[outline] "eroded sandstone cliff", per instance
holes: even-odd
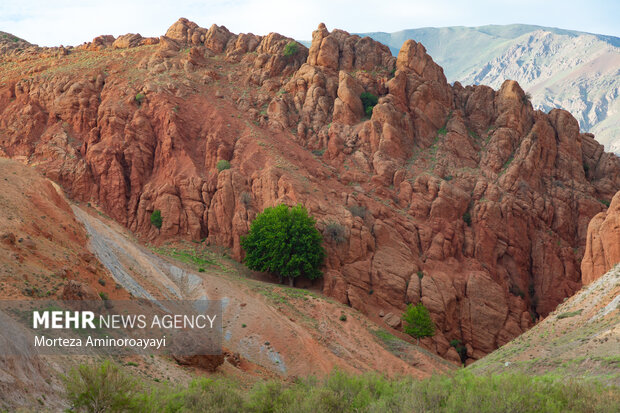
[[[424,344],[449,360],[460,360],[450,340],[465,342],[469,359],[476,360],[526,330],[581,286],[580,262],[584,252],[588,222],[620,188],[620,161],[587,134],[581,134],[576,120],[567,111],[553,110],[548,114],[534,110],[518,83],[507,80],[498,91],[482,86],[451,85],[421,44],[408,40],[395,59],[384,44],[318,25],[310,50],[297,43],[295,53],[284,53],[291,40],[280,35],[233,34],[223,27],[204,28],[181,18],[158,40],[127,35],[117,39],[102,37],[78,48],[13,50],[6,53],[0,66],[0,154],[32,164],[61,184],[73,199],[98,203],[108,214],[148,241],[159,242],[172,238],[203,239],[230,248],[233,258],[243,258],[239,240],[257,213],[278,203],[304,204],[317,219],[321,231],[329,222],[342,226],[346,240],[328,239],[323,292],[379,320],[382,313],[386,324],[399,329],[399,316],[408,302],[424,302],[438,326],[438,334]],[[366,118],[360,95],[364,90],[380,97],[370,118]],[[153,210],[161,210],[164,224],[159,230],[149,222]],[[230,161],[231,168],[220,172],[215,165],[220,160]]]
[[[607,211],[602,212],[593,217],[588,226],[587,240],[585,252],[581,265],[582,277],[583,284],[589,284],[597,279],[607,272],[620,262],[620,190],[613,198]]]

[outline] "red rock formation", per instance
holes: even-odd
[[[319,230],[332,220],[343,226],[347,239],[343,244],[328,240],[323,291],[379,320],[378,313],[401,315],[408,302],[424,302],[438,326],[438,334],[424,344],[445,357],[456,357],[449,340],[458,339],[467,345],[468,357],[476,359],[529,328],[537,317],[546,315],[581,286],[580,264],[590,219],[604,208],[598,199],[609,200],[620,188],[620,162],[587,134],[581,134],[573,116],[559,109],[546,114],[533,109],[518,83],[507,81],[498,92],[484,86],[448,85],[442,70],[418,43],[407,40],[396,59],[378,42],[319,26],[309,50],[298,44],[298,53],[285,57],[284,49],[292,40],[276,34],[266,36],[236,35],[217,25],[206,30],[182,18],[161,37],[159,47],[137,47],[120,55],[102,48],[100,62],[93,66],[80,49],[56,58],[55,66],[37,70],[37,54],[11,54],[21,69],[3,71],[0,89],[0,148],[6,156],[32,163],[58,182],[76,199],[98,203],[108,214],[148,241],[158,242],[175,237],[201,239],[230,248],[235,259],[243,257],[239,242],[257,212],[279,203],[304,204],[317,219]],[[359,96],[365,90],[380,98],[369,119],[364,117]],[[164,218],[161,230],[150,224],[150,214],[157,208]],[[228,160],[232,168],[218,172],[217,161]],[[388,322],[398,327],[394,316]]]
[[[588,284],[597,279],[610,270],[615,265],[620,263],[620,190],[613,198],[607,210],[600,213],[593,217],[588,226],[587,239],[585,253],[581,264],[582,280],[584,285]]]

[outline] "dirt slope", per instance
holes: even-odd
[[[423,345],[447,359],[459,360],[449,341],[458,340],[466,344],[468,359],[476,360],[531,327],[581,286],[580,266],[589,222],[620,188],[620,159],[608,153],[590,135],[579,133],[578,123],[568,112],[556,110],[546,113],[534,110],[517,82],[506,81],[498,91],[482,86],[449,85],[441,69],[417,42],[407,41],[396,58],[380,43],[319,25],[309,49],[275,33],[263,37],[234,33],[215,25],[207,29],[181,18],[160,39],[144,39],[137,35],[98,38],[78,48],[12,50],[0,61],[0,155],[26,161],[57,181],[73,199],[92,203],[143,239],[158,243],[173,239],[198,240],[230,248],[234,259],[241,259],[240,239],[257,213],[278,203],[304,204],[318,220],[321,231],[330,221],[342,226],[346,241],[328,240],[323,292],[379,321],[400,329],[398,317],[379,318],[379,314],[401,314],[408,302],[424,302],[438,326],[438,334]],[[360,96],[365,91],[379,97],[368,119]],[[164,215],[161,231],[150,224],[150,214],[157,208]],[[218,171],[219,160],[230,161],[231,169]]]
[[[98,300],[97,292],[105,292],[114,298],[127,298],[128,294],[122,290],[116,290],[114,281],[86,247],[88,240],[83,227],[75,218],[67,201],[54,184],[32,168],[11,160],[0,158],[0,300],[24,300],[62,297],[68,285],[73,285],[75,289],[67,289],[68,293],[79,291],[88,292]],[[63,405],[60,393],[63,389],[56,372],[65,370],[66,361],[51,358],[35,356],[5,331],[0,331],[0,408],[22,406]]]

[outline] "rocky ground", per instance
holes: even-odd
[[[580,133],[577,121],[565,110],[535,111],[518,83],[507,80],[498,91],[485,86],[448,85],[442,70],[418,43],[407,40],[396,58],[380,43],[319,25],[309,49],[296,43],[296,52],[284,54],[291,40],[274,33],[264,37],[234,33],[215,25],[207,30],[181,18],[160,39],[144,39],[137,35],[103,36],[77,48],[14,48],[4,53],[0,68],[0,155],[32,165],[60,184],[72,200],[90,203],[144,240],[157,244],[172,240],[192,240],[227,248],[235,260],[243,258],[239,240],[257,213],[278,203],[305,204],[323,231],[327,223],[340,224],[346,239],[326,239],[327,257],[321,292],[357,310],[397,333],[401,320],[384,315],[402,313],[407,303],[424,302],[438,327],[438,334],[424,343],[428,349],[454,362],[461,361],[450,340],[465,343],[467,363],[473,362],[527,330],[582,286],[580,264],[585,250],[588,221],[605,207],[620,187],[620,159],[609,153],[588,134]],[[360,96],[364,90],[380,97],[370,117],[366,117]],[[160,230],[150,224],[150,214],[157,209],[162,211],[163,225]],[[219,160],[228,160],[232,168],[218,171]]]

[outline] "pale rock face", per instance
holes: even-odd
[[[486,86],[449,86],[443,72],[418,42],[406,41],[396,59],[378,42],[319,25],[309,50],[299,44],[296,55],[283,56],[289,39],[274,33],[267,36],[237,35],[218,25],[205,30],[182,18],[170,28],[157,47],[134,49],[131,56],[71,76],[36,72],[30,78],[11,72],[0,90],[0,146],[3,156],[26,160],[60,183],[73,199],[93,202],[144,240],[156,243],[175,238],[200,240],[229,248],[233,259],[243,258],[240,241],[258,212],[269,206],[303,204],[316,219],[319,231],[331,220],[343,226],[347,239],[339,245],[326,240],[327,256],[322,283],[323,292],[372,316],[383,310],[386,328],[401,328],[400,317],[409,302],[426,304],[439,330],[425,345],[444,357],[457,360],[449,341],[457,339],[466,344],[469,359],[477,359],[524,331],[581,286],[580,259],[588,237],[587,222],[605,208],[597,199],[609,200],[620,188],[620,162],[589,135],[580,133],[577,121],[567,112],[558,109],[546,114],[532,108],[517,81],[504,82],[498,92]],[[379,96],[370,118],[365,118],[359,97],[363,90]],[[161,230],[150,224],[150,213],[160,209],[164,221]],[[135,64],[135,73],[117,70],[121,64]],[[231,169],[217,171],[219,160],[230,161]],[[26,51],[33,60],[49,50]]]

